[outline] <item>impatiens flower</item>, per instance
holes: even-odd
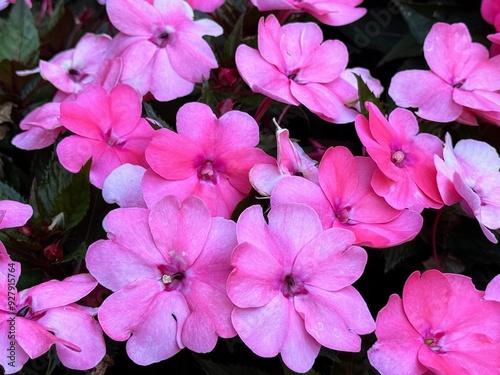
[[[417,270],[407,279],[401,299],[396,293],[391,296],[387,305],[379,312],[376,322],[376,335],[378,340],[368,352],[369,362],[383,375],[460,374],[480,374],[489,375],[498,374],[500,366],[500,303],[483,299],[484,292],[476,290],[469,277],[455,274],[444,274],[436,270],[428,270],[421,275]]]
[[[260,19],[258,31],[258,51],[245,45],[240,45],[236,52],[236,64],[242,77],[254,92],[261,93],[275,100],[297,106],[301,103],[311,111],[327,121],[338,123],[353,122],[357,112],[345,106],[345,102],[357,94],[357,90],[339,77],[346,67],[348,60],[348,54],[346,46],[338,40],[331,40],[323,41],[323,33],[316,23],[291,23],[281,27],[275,16],[271,15]]]
[[[121,82],[131,85],[143,95],[150,91],[157,100],[168,101],[191,93],[196,83],[209,78],[210,70],[218,66],[216,59],[208,43],[203,39],[204,35],[217,36],[221,35],[223,31],[219,25],[208,19],[193,20],[194,15],[191,7],[183,0],[164,0],[151,2],[142,0],[108,0],[106,4],[108,15],[112,23],[121,33],[116,36],[113,41],[113,52],[123,59],[123,69],[121,77]]]
[[[225,0],[186,0],[189,5],[195,10],[198,10],[204,12],[212,12],[214,11],[223,4]]]
[[[490,24],[494,25],[497,32],[496,34],[492,34],[487,36],[489,40],[493,42],[490,51],[492,56],[500,55],[500,3],[496,0],[482,0],[481,5],[481,14],[486,21]]]
[[[436,182],[436,168],[434,164],[434,155],[442,156],[443,142],[434,135],[423,133],[417,134],[419,130],[416,118],[410,111],[398,108],[391,112],[388,121],[374,103],[365,103],[369,113],[369,120],[359,114],[355,123],[357,133],[366,149],[379,168],[373,174],[371,185],[376,193],[384,198],[393,207],[397,209],[411,208],[419,212],[426,208],[439,208],[443,206]]]
[[[142,184],[145,200],[149,207],[166,195],[174,195],[182,199],[194,194],[204,200],[213,216],[229,218],[237,203],[249,193],[251,188],[248,175],[250,169],[257,163],[274,163],[274,159],[255,146],[259,143],[259,129],[255,120],[246,113],[234,110],[227,112],[218,119],[207,105],[193,102],[182,105],[177,114],[177,133],[167,129],[161,129],[156,132],[146,151],[146,159],[151,169],[145,172]]]
[[[172,356],[185,347],[196,352],[209,352],[215,347],[218,336],[226,338],[236,336],[230,318],[233,305],[226,294],[225,284],[231,269],[229,261],[230,255],[237,243],[236,238],[235,223],[224,218],[212,218],[205,204],[197,197],[191,196],[182,202],[174,196],[166,196],[150,210],[143,208],[120,208],[109,213],[104,222],[109,240],[99,240],[89,247],[86,258],[88,268],[101,284],[114,292],[103,303],[99,310],[98,317],[103,329],[114,341],[127,341],[126,348],[129,357],[137,364],[146,365],[161,361]]]
[[[44,354],[55,344],[57,354],[62,364],[66,367],[78,370],[85,370],[95,367],[105,355],[106,349],[101,328],[93,316],[93,309],[74,304],[93,290],[98,284],[90,274],[80,274],[69,277],[62,281],[52,280],[19,292],[16,291],[14,279],[0,272],[0,349],[4,355],[0,356],[0,364],[8,375],[20,371],[29,358],[34,359]],[[8,270],[12,268],[21,267],[17,264],[12,263]]]
[[[355,8],[362,3],[362,0],[325,0],[321,1],[313,0],[251,0],[254,5],[262,12],[276,10],[285,10],[291,13],[298,12],[306,12],[310,14],[321,22],[328,25],[335,26],[342,26],[354,22],[366,14],[366,8]]]
[[[347,148],[341,146],[334,148],[329,148],[324,155],[319,165],[318,174],[319,186],[301,177],[287,177],[278,182],[271,195],[271,206],[287,203],[303,203],[313,208],[318,214],[324,229],[335,227],[348,229],[355,234],[354,244],[380,248],[394,246],[411,240],[419,233],[424,219],[415,210],[398,210],[388,205],[386,201],[375,193],[370,185],[371,178],[377,166],[369,157],[354,157]]]
[[[66,128],[76,134],[63,139],[57,146],[57,154],[62,165],[69,171],[74,173],[78,172],[87,161],[92,158],[92,165],[90,171],[90,183],[101,189],[105,179],[114,169],[123,164],[128,163],[145,166],[144,151],[154,131],[145,119],[140,117],[142,112],[141,97],[132,87],[125,85],[119,85],[111,90],[109,94],[101,86],[91,86],[81,93],[75,102],[65,102],[61,104],[61,113],[60,122]]]
[[[453,149],[451,137],[447,132],[445,138],[446,142],[443,152],[443,160],[435,155],[435,164],[438,172],[437,177],[438,187],[445,204],[450,205],[459,202],[463,210],[468,214],[477,219],[485,236],[492,242],[497,243],[496,237],[490,230],[500,229],[500,157],[496,149],[485,142],[469,139],[460,140]]]
[[[290,175],[301,176],[318,184],[317,169],[317,162],[311,159],[302,149],[297,143],[290,140],[288,129],[282,129],[276,123],[277,129],[276,133],[277,145],[277,159],[275,165],[266,163],[264,164],[256,164],[250,171],[249,177],[252,185],[259,193],[266,196],[270,196],[272,190],[278,181],[285,177]]]
[[[39,68],[29,71],[22,71],[17,73],[21,75],[37,72],[40,72],[42,78],[52,83],[55,87],[64,92],[69,93],[78,93],[82,91],[85,85],[92,83],[104,59],[108,48],[111,41],[111,37],[105,34],[95,35],[97,34],[86,33],[80,40],[74,48],[60,53],[55,56],[49,61],[40,60]]]
[[[232,314],[232,321],[239,336],[248,347],[259,356],[272,357],[280,353],[284,363],[293,371],[306,372],[312,367],[322,345],[335,350],[354,352],[361,351],[361,338],[357,335],[371,333],[375,329],[374,322],[362,297],[351,284],[361,276],[367,260],[367,253],[359,246],[352,246],[355,239],[354,235],[345,229],[333,228],[323,231],[318,215],[309,207],[299,204],[284,204],[272,208],[268,216],[268,225],[259,206],[253,206],[242,212],[237,224],[238,245],[231,256],[231,264],[235,267],[229,276],[227,284],[228,295],[236,306]]]
[[[59,120],[61,103],[57,102],[49,102],[35,109],[31,112],[20,122],[19,127],[23,131],[15,136],[12,140],[12,144],[20,149],[31,150],[41,149],[53,144],[58,136],[65,131]]]
[[[398,106],[418,108],[417,115],[428,120],[440,122],[449,122],[455,120],[469,124],[477,124],[473,115],[468,113],[469,109],[481,112],[500,111],[500,94],[495,91],[500,90],[500,58],[489,58],[488,50],[481,44],[472,42],[469,32],[465,24],[461,23],[451,24],[435,23],[424,41],[424,55],[431,70],[408,70],[397,73],[393,78],[389,90],[389,94],[394,100]]]

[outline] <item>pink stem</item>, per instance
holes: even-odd
[[[281,122],[291,106],[292,105],[287,105],[283,110],[277,122],[279,126],[281,123]]]
[[[258,123],[262,118],[270,106],[272,102],[272,99],[268,97],[265,97],[263,101],[260,104],[254,116],[255,121]]]

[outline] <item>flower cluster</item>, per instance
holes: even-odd
[[[390,76],[388,90],[364,67],[349,67],[352,47],[331,26],[345,26],[375,12],[360,7],[362,0],[211,0],[106,0],[92,6],[105,15],[101,24],[85,27],[94,16],[89,9],[78,13],[70,49],[37,53],[21,61],[2,50],[5,35],[0,30],[0,69],[16,71],[24,86],[17,97],[8,90],[16,85],[0,84],[0,95],[18,100],[8,108],[0,106],[0,115],[18,126],[5,140],[28,153],[32,174],[0,164],[0,177],[19,170],[19,176],[0,181],[0,230],[0,243],[0,347],[11,356],[0,356],[0,364],[8,375],[20,371],[29,360],[55,352],[60,363],[69,369],[88,370],[106,363],[105,333],[110,341],[125,342],[123,349],[132,362],[143,367],[167,360],[184,349],[199,354],[218,350],[218,338],[248,347],[252,354],[267,358],[279,356],[285,367],[302,374],[322,365],[318,357],[360,352],[383,375],[416,374],[497,374],[500,368],[500,276],[498,249],[500,222],[500,144],[487,136],[500,130],[500,58],[473,39],[466,23],[432,22],[426,35],[411,31],[422,43],[422,61],[428,69],[405,69]],[[39,33],[41,39],[68,21],[49,0],[40,5],[17,1],[4,27],[21,18]],[[479,278],[481,254],[456,256],[464,226],[477,229],[474,240],[496,260]],[[378,270],[384,256],[386,274],[400,262],[405,283],[400,297],[396,284],[374,302],[384,274]],[[481,11],[486,21],[500,30],[498,3],[483,0]],[[320,138],[316,134],[328,131],[349,134],[350,140]],[[403,40],[380,63],[399,56]],[[41,100],[34,88],[39,85],[49,92]],[[404,4],[397,4],[406,18],[412,16]]]

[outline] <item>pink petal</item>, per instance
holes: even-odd
[[[65,306],[48,310],[38,322],[54,333],[58,337],[72,343],[80,348],[80,351],[72,350],[64,345],[56,343],[56,347],[58,356],[64,366],[72,369],[81,370],[86,370],[95,367],[102,359],[106,353],[106,347],[101,328],[97,321],[90,315],[72,306]]]
[[[136,127],[142,112],[142,99],[136,90],[129,86],[121,84],[115,87],[110,91],[109,98],[109,109],[111,116],[109,125],[113,129],[113,133],[118,137],[128,136]]]
[[[274,186],[286,175],[282,175],[277,165],[269,164],[255,164],[249,172],[249,178],[250,182],[254,189],[258,191],[262,195],[266,196],[270,196]]]
[[[5,354],[0,357],[0,366],[2,366],[5,371],[5,374],[14,374],[22,370],[23,366],[28,361],[29,357],[27,353],[23,349],[17,341],[14,341],[13,350],[12,349],[12,341],[8,336],[8,334],[4,334],[0,336],[0,350]],[[2,318],[2,323],[0,323],[0,331],[5,333],[9,332],[10,324],[7,316]],[[9,361],[12,365],[14,366],[9,365]]]
[[[113,25],[122,32],[129,35],[136,35],[149,36],[152,34],[151,29],[152,24],[160,23],[160,15],[158,11],[151,3],[140,0],[108,0],[106,3],[106,9],[109,17]]]
[[[236,64],[240,74],[243,79],[250,87],[254,91],[265,95],[275,100],[288,104],[295,105],[299,105],[299,101],[290,93],[290,80],[273,65],[264,60],[258,51],[245,45],[240,45],[236,51]]]
[[[393,98],[397,105],[404,107],[415,107],[419,108],[416,114],[419,116],[428,120],[440,122],[450,122],[455,120],[461,113],[463,107],[453,102],[453,87],[430,71],[414,70],[409,70],[398,72],[392,79],[389,89],[389,95]],[[407,88],[412,87],[411,93]]]
[[[174,180],[179,180],[187,178],[196,173],[198,159],[205,158],[204,152],[198,145],[185,135],[179,134],[167,129],[159,129],[155,134],[151,140],[149,145],[145,152],[146,160],[153,170],[165,179]]]
[[[378,314],[376,322],[376,333],[378,340],[368,351],[368,358],[371,364],[379,371],[383,374],[395,374],[399,372],[410,375],[420,375],[426,372],[426,368],[420,364],[417,358],[417,354],[420,347],[424,344],[423,339],[413,327],[408,320],[403,309],[403,304],[399,296],[392,294],[388,303]]]
[[[274,15],[270,14],[267,18],[261,17],[259,21],[257,37],[258,37],[258,48],[262,58],[270,64],[275,66],[280,72],[285,73],[286,71],[286,64],[284,60],[284,56],[280,49],[280,42],[283,37],[283,31],[279,22]]]
[[[14,201],[8,200],[0,200],[0,229],[6,228],[19,227],[25,225],[26,223],[31,217],[33,213],[33,210],[30,205]]]
[[[311,369],[320,350],[321,346],[306,330],[303,319],[298,313],[290,310],[288,327],[281,351],[281,356],[285,365],[295,372],[306,372]]]
[[[484,299],[487,300],[491,300],[500,302],[500,275],[497,275],[497,276],[493,278],[487,286],[485,292]]]
[[[357,335],[371,332],[376,328],[373,320],[364,301],[357,291],[351,285],[336,292],[330,292],[311,286],[307,286],[308,293],[306,297],[298,297],[294,298],[294,304],[296,309],[304,319],[307,332],[313,336],[320,344],[335,350],[358,352],[361,348],[361,338]]]
[[[102,194],[105,201],[111,204],[117,204],[121,207],[140,207],[145,208],[147,204],[145,204],[141,187],[142,179],[146,169],[140,166],[129,164],[123,164],[123,165],[115,169],[104,181]]]
[[[181,335],[181,340],[186,347],[191,350],[198,353],[207,353],[213,350],[217,342],[218,337],[215,332],[215,328],[210,320],[207,316],[204,311],[195,311],[190,313],[184,323]]]
[[[366,264],[367,259],[367,255],[363,248],[355,246],[350,246],[355,242],[355,237],[351,231],[338,228],[331,228],[320,233],[301,250],[297,256],[293,267],[294,271],[299,275],[301,280],[307,285],[311,285],[329,291],[337,291],[355,282],[361,275]]]
[[[28,130],[20,133],[15,136],[12,140],[12,144],[18,148],[25,150],[35,150],[42,149],[51,145],[52,145],[60,134],[66,130],[62,127],[52,130],[46,130],[46,129],[33,126]]]
[[[281,350],[290,327],[291,319],[289,314],[296,314],[289,300],[279,292],[270,302],[261,307],[243,309],[236,306],[232,313],[232,321],[235,329],[241,339],[256,355],[263,357],[275,357]]]
[[[336,9],[327,13],[320,10],[316,11],[311,9],[310,13],[321,22],[328,25],[335,26],[339,26],[346,25],[353,22],[358,20],[366,14],[367,10],[363,8],[353,8],[353,5],[349,4],[335,3],[334,6]],[[353,4],[358,5],[361,1],[355,0]]]

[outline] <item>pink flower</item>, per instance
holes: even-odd
[[[357,133],[366,149],[379,168],[373,174],[371,185],[376,193],[383,198],[393,207],[397,209],[411,208],[419,212],[426,208],[439,208],[443,205],[436,181],[437,172],[434,163],[434,155],[442,156],[443,142],[435,136],[425,133],[417,134],[419,130],[416,118],[410,111],[398,108],[392,112],[387,120],[375,105],[368,102],[366,106],[369,113],[369,120],[359,114],[355,123]]]
[[[232,314],[232,321],[239,336],[250,349],[259,356],[272,357],[280,353],[285,364],[294,371],[305,372],[311,368],[322,345],[337,350],[356,352],[361,349],[361,338],[357,335],[371,333],[375,328],[373,320],[362,297],[351,284],[361,276],[367,260],[366,252],[358,246],[352,246],[355,239],[352,233],[344,229],[334,228],[323,231],[318,215],[309,207],[299,204],[284,204],[272,208],[268,216],[268,225],[259,206],[248,207],[240,216],[237,225],[238,244],[231,257],[231,264],[235,267],[229,276],[227,284],[228,295],[236,306]]]
[[[277,159],[275,165],[267,163],[261,163],[254,165],[250,171],[249,177],[252,185],[259,193],[266,196],[270,196],[272,190],[279,180],[287,176],[295,175],[296,176],[301,176],[318,184],[317,169],[317,162],[311,159],[302,149],[297,143],[290,140],[288,129],[282,129],[276,123],[277,129],[276,133],[277,147]]]
[[[117,204],[121,207],[141,207],[146,208],[147,206],[144,201],[142,189],[141,185],[142,179],[146,170],[144,167],[126,163],[113,170],[104,181],[102,192],[103,198],[107,203],[113,204]]]
[[[460,140],[453,149],[451,137],[447,132],[445,146],[443,152],[443,160],[436,155],[434,159],[437,170],[437,177],[438,187],[444,202],[448,206],[459,202],[463,210],[468,214],[477,219],[485,236],[492,242],[497,243],[496,237],[489,229],[495,230],[500,228],[500,157],[495,148],[484,142],[470,139]]]
[[[283,10],[291,12],[305,12],[309,13],[323,23],[333,26],[342,26],[353,22],[365,15],[367,9],[361,8],[356,8],[363,0],[326,0],[322,1],[312,0],[251,0],[254,5],[262,12],[276,10]]]
[[[274,163],[273,158],[264,153],[264,151],[255,147],[259,141],[259,128],[254,119],[245,113],[234,110],[226,113],[218,119],[207,105],[193,102],[182,105],[177,114],[177,133],[167,129],[157,130],[146,151],[146,158],[151,168],[144,175],[142,184],[145,202],[150,207],[165,195],[174,195],[183,200],[190,195],[196,195],[204,200],[213,216],[220,216],[229,218],[237,203],[249,193],[251,188],[248,175],[250,169],[257,163]]]
[[[103,330],[115,341],[128,341],[126,346],[129,357],[137,364],[146,365],[169,358],[185,347],[196,352],[209,352],[215,347],[218,336],[226,338],[236,336],[229,317],[233,306],[226,294],[225,283],[231,269],[229,261],[230,254],[236,245],[235,223],[224,218],[212,218],[205,204],[198,197],[190,197],[182,202],[174,196],[166,196],[150,210],[142,208],[120,208],[109,213],[104,222],[109,240],[99,240],[89,247],[86,258],[88,268],[101,284],[114,292],[103,302],[98,315]]]
[[[440,122],[449,122],[455,120],[469,124],[478,124],[471,113],[466,119],[460,116],[470,110],[481,112],[500,111],[500,94],[496,92],[500,87],[500,58],[489,59],[489,54],[486,47],[478,43],[473,43],[465,23],[459,23],[455,24],[435,23],[424,41],[424,55],[431,71],[409,70],[397,73],[393,78],[389,90],[389,94],[400,107],[418,107],[417,115],[428,120]]]
[[[111,37],[105,34],[95,35],[97,34],[86,33],[80,40],[74,48],[62,52],[53,57],[50,61],[41,60],[38,68],[31,70],[17,72],[20,75],[24,75],[39,72],[44,79],[52,83],[55,87],[64,92],[69,93],[77,93],[81,92],[85,85],[92,83],[105,57],[106,53],[111,41]]]
[[[318,174],[319,186],[303,178],[295,177],[288,177],[278,182],[271,195],[271,207],[284,203],[303,203],[310,206],[318,213],[324,229],[335,227],[345,228],[354,233],[356,237],[354,244],[380,248],[394,246],[411,240],[418,234],[422,226],[423,218],[414,210],[397,210],[388,205],[383,198],[375,194],[369,183],[376,168],[375,164],[369,157],[354,157],[347,148],[341,146],[334,148],[329,148],[324,155],[319,165]]]
[[[370,363],[383,375],[417,375],[430,373],[441,374],[497,374],[500,367],[500,303],[483,300],[484,292],[476,290],[470,279],[465,276],[454,274],[443,274],[436,270],[428,270],[421,275],[417,270],[407,280],[403,290],[402,300],[396,293],[391,296],[387,305],[379,312],[376,322],[376,335],[378,340],[368,352]]]
[[[36,358],[44,354],[55,344],[57,355],[65,367],[78,370],[86,370],[96,366],[104,356],[106,352],[105,344],[100,326],[93,317],[93,309],[74,304],[93,290],[97,284],[94,278],[88,274],[80,274],[69,277],[61,281],[51,280],[18,293],[10,276],[0,273],[0,341],[0,349],[5,355],[0,356],[0,363],[8,375],[20,371],[29,358]]]
[[[117,56],[121,56],[123,60],[123,69],[121,77],[121,81],[134,87],[143,95],[150,91],[158,101],[167,101],[189,94],[193,90],[194,84],[210,77],[210,70],[218,66],[216,59],[208,43],[203,39],[203,35],[220,36],[223,31],[221,27],[213,21],[207,19],[193,20],[193,10],[184,0],[163,0],[152,3],[142,0],[108,0],[106,6],[109,17],[114,26],[121,32],[114,39],[112,49]]]
[[[242,77],[254,92],[261,93],[275,100],[297,106],[301,103],[311,111],[327,121],[338,123],[353,122],[357,112],[345,106],[348,99],[356,94],[356,89],[347,83],[339,77],[346,67],[348,59],[347,49],[343,43],[337,40],[328,40],[323,42],[323,34],[318,25],[313,23],[291,23],[281,27],[275,16],[270,15],[265,20],[262,16],[259,23],[258,36],[259,51],[241,44],[236,51],[236,64]]]
[[[358,112],[361,112],[360,107],[358,91],[358,85],[357,80],[355,74],[360,76],[362,80],[368,87],[377,98],[379,98],[384,90],[384,89],[379,80],[371,76],[370,70],[364,68],[358,67],[345,69],[341,74],[341,78],[355,88],[357,90],[353,94],[353,96],[346,101],[346,105],[350,107],[354,107]]]
[[[61,104],[61,115],[60,122],[69,130],[76,134],[65,138],[58,144],[57,149],[59,160],[66,169],[74,173],[78,172],[87,161],[92,158],[92,165],[90,171],[90,182],[98,188],[102,188],[105,178],[116,168],[124,163],[128,163],[145,166],[144,151],[154,131],[144,118],[140,118],[142,110],[141,98],[134,89],[126,85],[119,85],[111,90],[109,94],[101,86],[91,86],[78,96],[75,102],[65,102]]]

